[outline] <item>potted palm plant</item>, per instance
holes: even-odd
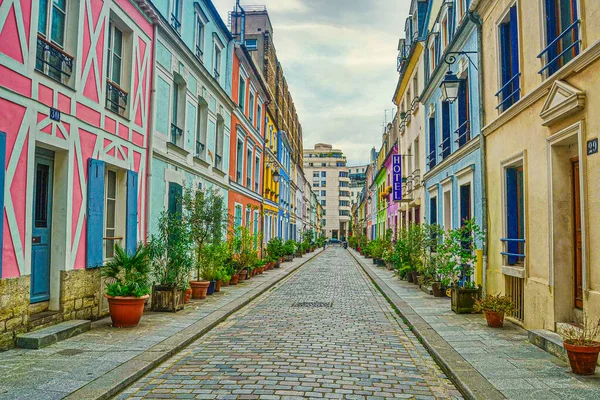
[[[600,343],[597,338],[600,334],[600,320],[592,321],[585,312],[578,326],[570,325],[562,332],[563,340],[563,345],[567,353],[572,372],[579,375],[594,375],[600,351]]]
[[[475,312],[484,312],[487,323],[488,326],[494,328],[501,328],[503,325],[505,314],[514,311],[514,304],[510,296],[504,295],[506,296],[490,294],[482,299],[476,300],[473,308]]]
[[[116,243],[114,250],[114,256],[101,269],[101,275],[106,277],[106,291],[105,296],[108,302],[113,327],[134,327],[138,325],[143,313],[145,303],[149,296],[150,291],[149,276],[150,269],[149,248],[141,243],[133,254],[129,254]]]

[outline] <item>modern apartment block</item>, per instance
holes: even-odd
[[[366,171],[369,165],[369,164],[353,166],[348,167],[348,172],[350,180],[350,184],[351,204],[355,203],[359,193],[363,190],[366,182]]]
[[[304,169],[307,179],[311,182],[313,191],[317,194],[317,198],[323,209],[322,225],[324,234],[329,238],[345,239],[348,235],[351,207],[351,196],[349,170],[346,164],[346,158],[341,150],[333,148],[331,144],[318,143],[311,149],[304,149]]]

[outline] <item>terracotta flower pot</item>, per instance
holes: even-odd
[[[190,289],[189,287],[185,292],[184,303],[189,303],[191,299],[192,291],[191,287]]]
[[[229,284],[233,286],[233,285],[237,285],[238,283],[239,278],[239,274],[233,274],[229,282]]]
[[[434,298],[435,297],[445,297],[445,291],[443,290],[442,283],[440,282],[433,282],[431,285],[432,290]]]
[[[230,285],[230,283],[231,277],[229,280],[225,280],[221,281],[221,287],[225,287]]]
[[[563,344],[568,356],[570,365],[573,373],[580,375],[593,375],[595,372],[597,362],[600,351],[600,342],[593,342],[595,345],[587,346],[582,346],[574,345],[564,342]]]
[[[494,328],[501,328],[503,325],[504,320],[504,316],[505,316],[503,312],[497,312],[488,310],[484,310],[484,312],[487,323],[488,326]]]
[[[264,265],[263,267],[258,268],[258,272],[259,274],[263,274],[265,269]]]
[[[238,274],[239,277],[239,281],[243,281],[246,280],[248,272],[247,270],[243,270]]]
[[[207,295],[207,291],[210,284],[210,282],[208,281],[192,281],[190,283],[192,290],[192,298],[195,299],[205,299]]]
[[[147,295],[140,297],[125,297],[117,296],[113,297],[105,294],[109,304],[109,309],[113,327],[125,328],[128,327],[134,327],[138,325],[143,313],[145,303],[149,296]]]
[[[217,281],[211,280],[207,291],[207,295],[211,295],[215,292],[216,282]]]
[[[221,280],[217,280],[215,286],[215,290],[213,291],[217,292],[221,292],[220,291],[222,285],[222,281]]]

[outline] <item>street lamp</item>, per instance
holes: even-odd
[[[273,175],[273,181],[276,183],[278,183],[280,179],[280,173],[279,175],[278,171],[275,171]]]
[[[452,103],[458,98],[458,94],[459,88],[461,81],[451,70],[448,70],[441,84],[442,96],[443,101],[448,101],[446,102]]]
[[[370,195],[367,200],[369,205],[372,203],[372,198]]]

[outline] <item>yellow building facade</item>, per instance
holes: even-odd
[[[263,230],[263,239],[265,244],[273,237],[278,236],[278,222],[279,182],[274,181],[275,172],[279,173],[280,165],[277,159],[278,143],[277,127],[268,109],[266,113],[265,138],[265,151],[264,176],[263,180],[264,184],[263,193],[263,217],[264,221]]]
[[[593,0],[493,0],[473,0],[470,10],[481,20],[485,119],[484,126],[487,191],[484,195],[488,205],[488,241],[485,286],[488,293],[505,293],[512,296],[518,306],[512,318],[528,329],[557,330],[558,324],[577,320],[584,312],[594,318],[600,318],[600,153],[594,153],[600,128],[600,49],[600,2]]]

